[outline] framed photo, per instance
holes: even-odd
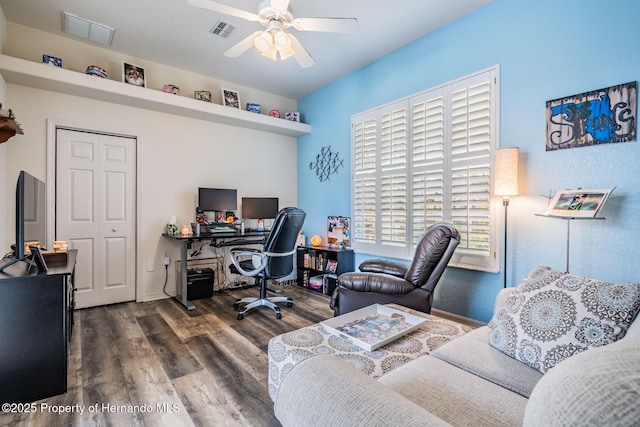
[[[224,106],[227,106],[240,109],[240,100],[239,93],[236,91],[231,89],[221,88],[221,91],[223,103]]]
[[[41,273],[46,273],[48,270],[46,263],[42,254],[37,246],[29,246],[29,248],[33,256],[33,260],[38,268],[38,272]]]
[[[331,260],[331,259],[327,261],[326,269],[325,270],[330,273],[336,273],[337,267],[337,260]]]
[[[144,68],[136,65],[123,62],[123,82],[133,85],[137,86],[146,87],[146,77]]]
[[[211,92],[209,91],[195,91],[194,93],[194,97],[195,99],[207,102],[211,102]]]
[[[350,218],[337,216],[328,216],[328,226],[327,241],[330,247],[351,247],[350,238]]]
[[[579,189],[575,190],[561,190],[557,191],[544,215],[571,218],[593,218],[597,216],[606,201],[614,189],[606,189],[602,190],[594,189]]]

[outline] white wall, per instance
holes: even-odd
[[[11,56],[40,63],[44,54],[52,55],[62,59],[62,68],[85,73],[87,66],[96,65],[106,70],[110,80],[122,81],[122,67],[123,61],[141,66],[145,69],[147,88],[161,91],[164,84],[173,84],[179,87],[181,96],[192,98],[195,90],[208,90],[212,92],[212,102],[221,104],[220,87],[230,87],[238,90],[244,109],[247,102],[255,102],[261,104],[263,114],[275,108],[281,111],[297,111],[297,104],[296,100],[267,93],[256,89],[240,86],[232,82],[216,79],[214,69],[211,76],[206,76],[148,61],[144,59],[125,55],[95,44],[83,43],[76,40],[47,33],[7,21],[7,38],[5,54]]]
[[[25,133],[16,144],[6,147],[6,175],[13,181],[21,168],[41,178],[47,177],[47,121],[90,129],[107,130],[139,137],[138,204],[139,218],[137,242],[138,250],[137,269],[139,301],[163,297],[164,269],[162,261],[166,252],[174,260],[179,259],[179,245],[161,236],[166,222],[170,215],[176,215],[179,225],[194,221],[197,187],[238,188],[238,196],[278,196],[281,206],[297,205],[297,157],[296,138],[103,102],[16,85],[7,84],[7,99],[19,118]],[[15,33],[9,32],[9,55],[35,60],[33,52],[18,56],[16,36],[29,36],[29,43],[18,42],[25,50],[34,45],[43,52],[63,57],[63,67],[70,63],[64,53],[50,50],[46,39],[53,36],[36,33],[28,34],[24,26]],[[295,110],[295,101],[254,91],[263,105]],[[7,190],[4,198],[7,208],[7,241],[13,241],[13,209],[12,191]],[[174,72],[178,70],[136,60],[148,70]],[[175,288],[175,274],[171,265],[167,289],[172,292]],[[155,271],[146,271],[149,260],[155,264]],[[83,44],[57,40],[73,47]],[[19,26],[8,24],[11,31]],[[74,55],[85,47],[79,46]],[[111,58],[110,63],[121,63]],[[242,93],[246,90],[235,85]],[[205,77],[199,76],[202,81],[209,80]]]

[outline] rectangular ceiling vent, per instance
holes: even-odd
[[[228,23],[220,20],[217,21],[217,22],[209,32],[213,34],[219,36],[223,38],[228,38],[228,37],[235,28],[235,27]]]
[[[110,46],[112,42],[115,30],[112,27],[89,20],[67,12],[63,12],[63,29],[66,33],[98,43],[103,45]]]

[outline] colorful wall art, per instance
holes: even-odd
[[[546,151],[613,143],[636,141],[637,93],[637,82],[631,82],[550,101],[546,102],[546,121],[547,125],[546,140]]]

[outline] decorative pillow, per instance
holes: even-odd
[[[640,308],[640,283],[608,283],[559,272],[545,266],[538,266],[525,278],[497,311],[489,324],[491,331],[489,341],[491,346],[512,357],[544,373],[566,358],[590,348],[603,346],[621,339],[636,316]]]

